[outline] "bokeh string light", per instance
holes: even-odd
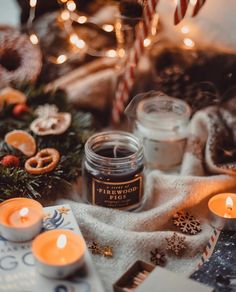
[[[58,56],[48,56],[48,60],[53,63],[59,65],[64,63],[73,58],[80,57],[86,53],[95,56],[104,56],[108,57],[113,58],[117,57],[122,58],[125,56],[125,52],[121,49],[112,49],[110,48],[99,52],[89,47],[83,39],[79,37],[73,26],[74,22],[82,25],[90,22],[90,18],[85,15],[78,14],[77,7],[75,1],[71,0],[57,0],[60,7],[59,15],[57,19],[62,25],[67,36],[68,41],[72,47],[71,52],[60,52]],[[32,29],[38,2],[37,0],[29,0],[30,11],[28,20],[27,25],[29,33],[29,38],[32,44],[37,45],[39,44],[39,39],[36,33]],[[150,36],[144,40],[144,46],[149,47],[153,40],[153,38],[156,34],[159,18],[157,14],[154,18]],[[100,28],[107,33],[113,33],[115,30],[115,25],[108,23],[109,24],[104,23]]]

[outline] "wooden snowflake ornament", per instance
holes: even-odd
[[[173,217],[173,224],[177,227],[184,233],[192,235],[194,235],[200,232],[201,230],[201,225],[199,220],[194,217],[194,216],[187,212],[186,213],[182,212],[177,212]]]
[[[156,248],[150,252],[150,260],[153,264],[162,266],[165,265],[166,261],[165,253],[159,249],[157,248]]]
[[[174,232],[172,236],[168,238],[166,238],[167,243],[167,247],[166,249],[171,251],[177,255],[177,256],[181,254],[187,247],[186,241],[186,237],[184,236],[178,236],[177,233]]]

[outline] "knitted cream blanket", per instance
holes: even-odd
[[[104,246],[107,245],[113,248],[113,258],[107,258],[97,255],[93,255],[93,260],[102,279],[106,291],[112,291],[112,285],[126,270],[133,263],[139,259],[150,262],[150,251],[156,248],[166,252],[166,238],[170,237],[176,229],[172,222],[172,216],[178,211],[188,209],[201,223],[202,231],[195,235],[186,235],[187,249],[180,257],[170,253],[166,254],[167,259],[166,268],[177,272],[181,272],[187,275],[193,272],[212,233],[212,229],[207,219],[208,211],[207,202],[211,195],[236,189],[236,166],[236,152],[235,148],[236,136],[236,98],[220,108],[211,107],[196,113],[190,123],[190,133],[180,173],[179,175],[166,174],[156,170],[147,174],[146,181],[145,202],[141,211],[137,212],[127,212],[105,208],[69,201],[77,219],[86,241],[89,245],[93,240]]]

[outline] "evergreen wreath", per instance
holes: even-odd
[[[67,102],[66,96],[64,92],[60,90],[52,91],[45,91],[43,86],[37,87],[25,84],[18,86],[13,86],[18,90],[22,91],[27,97],[26,103],[30,110],[18,116],[13,115],[13,109],[15,105],[9,104],[4,104],[0,110],[0,161],[7,155],[13,155],[19,158],[20,164],[17,166],[6,166],[2,163],[0,163],[0,201],[15,197],[28,197],[36,199],[43,199],[54,196],[58,189],[61,192],[68,189],[81,173],[81,166],[84,144],[93,131],[93,118],[91,114],[74,110],[71,105]],[[37,175],[28,174],[24,167],[25,162],[28,158],[23,153],[16,149],[5,143],[4,138],[7,133],[14,130],[23,130],[32,135],[35,139],[38,151],[45,148],[54,148],[58,150],[60,154],[60,160],[55,169],[50,172]],[[30,129],[31,122],[37,117],[34,111],[39,105],[52,104],[57,106],[60,112],[67,112],[71,114],[72,119],[70,127],[62,135],[55,135],[39,136],[33,133]]]

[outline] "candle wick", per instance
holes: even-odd
[[[116,145],[115,147],[114,145],[113,152],[114,158],[117,158],[117,151],[118,145]]]

